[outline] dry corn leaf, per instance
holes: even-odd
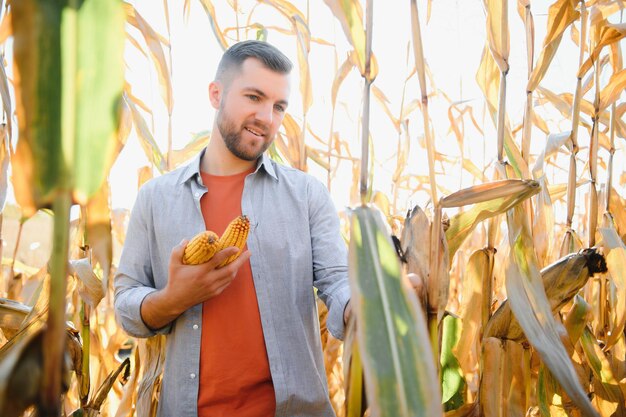
[[[414,285],[427,282],[429,271],[429,262],[430,244],[424,244],[430,241],[430,222],[424,211],[418,206],[416,206],[408,212],[404,222],[400,241],[402,252],[406,261],[406,271],[415,275],[415,281]],[[423,299],[419,299],[422,306],[426,306],[427,300]]]
[[[607,265],[612,284],[615,286],[616,303],[613,306],[612,310],[615,315],[608,339],[603,349],[605,351],[611,349],[623,335],[626,322],[626,246],[613,227],[607,228],[599,228],[602,238],[603,246],[610,250],[607,256]]]
[[[356,53],[355,60],[362,75],[365,75],[366,65],[366,41],[365,30],[363,20],[363,12],[359,1],[353,0],[347,0],[343,1],[335,0],[324,0],[325,4],[329,7],[335,17],[339,21],[348,40],[353,47]]]
[[[339,69],[336,73],[333,81],[331,93],[331,102],[334,110],[336,103],[337,96],[340,86],[349,73],[354,67],[354,61],[349,55],[342,64]]]
[[[616,42],[611,44],[610,43],[610,47],[609,60],[612,66],[613,73],[617,73],[619,71],[623,68],[623,60],[622,55],[621,44]]]
[[[453,351],[460,364],[465,379],[469,382],[474,375],[480,354],[480,341],[482,307],[488,294],[484,293],[484,285],[492,279],[489,266],[493,267],[493,253],[486,249],[481,249],[473,252],[468,261],[463,281],[463,290],[459,315],[462,319],[462,328],[458,343]]]
[[[442,198],[439,205],[443,208],[460,207],[473,204],[486,202],[497,199],[510,197],[515,194],[520,194],[532,189],[538,190],[539,185],[536,181],[530,180],[507,179],[471,186],[461,190]]]
[[[133,360],[130,367],[131,372],[128,381],[124,387],[123,393],[122,395],[114,417],[125,417],[132,416],[135,402],[136,403],[137,386],[141,367],[140,362],[139,350],[135,347],[131,352],[131,356]]]
[[[200,4],[201,3],[209,19],[209,22],[216,39],[224,52],[228,47],[228,43],[222,31],[221,31],[217,21],[216,12],[212,0],[200,0]]]
[[[619,406],[621,415],[626,412],[624,396],[620,389],[619,385],[613,374],[610,364],[601,348],[598,344],[590,330],[586,327],[581,338],[581,342],[587,363],[589,364],[595,378],[600,383],[599,386],[595,385],[597,389],[601,387],[603,392],[595,391],[598,395],[594,396],[594,400],[601,410],[611,409],[611,415]],[[607,402],[612,404],[606,404]]]
[[[148,166],[144,166],[138,169],[137,176],[138,177],[137,188],[138,189],[145,183],[150,179],[153,178],[152,167],[152,165]]]
[[[596,60],[597,61],[601,51],[604,47],[613,43],[617,42],[626,36],[626,23],[618,24],[614,24],[606,23],[599,28],[599,37],[596,41],[596,44],[591,54],[583,64],[578,72],[578,77],[580,78],[586,74]]]
[[[173,109],[173,97],[172,82],[168,66],[163,49],[163,44],[168,42],[153,29],[149,23],[143,18],[131,4],[123,2],[127,17],[127,22],[132,26],[138,29],[141,33],[148,47],[149,54],[155,65],[159,80],[160,93],[169,114],[171,114]]]
[[[4,123],[2,124],[6,124],[6,133],[2,133],[7,135],[10,143],[12,138],[13,117],[13,113],[11,97],[9,90],[9,86],[8,79],[4,65],[4,59],[0,59],[0,97],[2,98],[2,102],[4,117],[3,116]],[[7,20],[8,14],[4,16],[3,21]]]
[[[548,264],[550,259],[553,259],[552,255],[555,246],[554,227],[555,229],[554,209],[545,177],[538,179],[541,186],[541,190],[538,194],[535,203],[535,214],[533,218],[533,240],[540,268]]]
[[[135,128],[139,139],[140,144],[149,161],[163,174],[166,170],[166,161],[143,117],[133,102],[124,94],[124,100],[131,112]]]
[[[577,1],[573,0],[557,0],[549,7],[548,16],[547,31],[542,50],[536,66],[533,70],[526,88],[529,91],[534,91],[541,81],[547,71],[558,48],[565,30],[575,21],[580,17],[580,13],[576,9]]]
[[[165,336],[158,335],[147,339],[141,339],[137,341],[137,348],[139,352],[142,369],[142,376],[139,382],[136,407],[136,412],[138,416],[146,416],[155,417],[158,405],[158,401],[160,393],[163,369],[165,358]]]
[[[5,42],[13,33],[11,14],[11,8],[7,8],[5,13],[0,24],[0,44],[4,44]]]
[[[478,186],[481,193],[481,202],[477,203],[470,210],[457,214],[450,219],[450,225],[445,233],[448,243],[450,260],[454,255],[463,242],[471,232],[481,221],[503,213],[540,191],[539,185],[536,181],[526,180],[505,180],[504,183],[498,182],[495,189],[489,190],[490,183]],[[461,197],[474,188],[470,187],[454,194],[448,197],[454,197],[450,202],[455,202],[455,205],[462,205],[470,201],[478,201],[471,194],[465,197]],[[516,184],[516,187],[506,189],[499,188],[508,184]]]
[[[84,302],[88,304],[92,310],[96,308],[104,296],[104,291],[102,282],[93,271],[93,268],[88,258],[81,258],[83,259],[71,260],[69,262],[73,272],[79,280],[79,293]]]
[[[485,46],[483,51],[480,65],[476,75],[476,80],[486,99],[487,107],[495,126],[497,126],[498,107],[500,84],[500,72],[493,57]],[[527,163],[524,160],[519,149],[513,140],[512,135],[505,121],[504,138],[504,149],[511,165],[514,169],[517,176],[521,178],[529,178],[530,175]]]
[[[3,124],[0,127],[0,213],[4,212],[7,197],[8,179],[8,171],[10,159],[10,139],[8,135],[8,131],[9,125]]]
[[[546,294],[534,252],[524,209],[519,205],[507,213],[508,234],[511,250],[510,262],[507,268],[506,287],[510,307],[530,343],[538,352],[543,361],[567,393],[576,406],[580,408],[585,415],[599,417],[598,413],[592,406],[584,390],[578,381],[576,372],[559,336],[558,325],[554,319],[551,305],[552,301]],[[589,267],[579,269],[593,274]],[[558,294],[567,295],[565,289]],[[572,277],[567,277],[566,282],[570,281]],[[554,273],[559,269],[553,268]],[[586,251],[583,257],[587,258]],[[596,258],[589,255],[590,259]],[[486,329],[485,335],[489,334]]]
[[[280,130],[276,136],[275,144],[282,156],[286,159],[288,164],[294,167],[298,167],[300,163],[300,144],[302,137],[301,129],[291,115],[286,114],[281,125],[284,129],[284,135]]]
[[[128,380],[130,369],[130,361],[127,357],[115,370],[111,372],[99,387],[85,408],[87,410],[93,410],[99,412],[110,391],[118,377],[124,371],[123,378],[124,382]]]
[[[603,0],[605,1],[600,1],[593,5],[593,6],[590,10],[590,24],[593,26],[600,24],[613,14],[619,11],[623,11],[626,7],[623,0]]]
[[[482,0],[485,6],[487,17],[487,36],[489,48],[499,68],[502,73],[507,73],[509,69],[508,61],[510,45],[508,23],[508,2],[505,0]]]
[[[193,138],[181,149],[172,151],[171,159],[173,167],[176,167],[188,161],[194,156],[198,154],[208,143],[210,136],[210,131],[203,131],[203,132],[193,135]]]
[[[374,85],[372,85],[372,92],[374,97],[385,113],[391,122],[394,126],[397,132],[400,133],[400,120],[395,118],[393,114],[389,108],[389,100],[381,89]]]
[[[28,314],[31,310],[31,307],[16,301],[5,298],[0,298],[0,329],[4,332],[6,336],[10,338],[15,331],[17,331]]]
[[[604,87],[600,93],[599,111],[606,109],[609,105],[613,104],[621,95],[626,88],[626,69],[624,69],[612,75],[606,87]]]
[[[100,189],[89,201],[86,207],[86,219],[85,242],[89,247],[95,259],[94,265],[98,263],[102,270],[102,285],[104,289],[108,288],[109,276],[112,259],[112,231],[111,227],[110,188],[108,181],[105,180]]]
[[[35,402],[39,394],[43,367],[41,358],[44,320],[34,320],[0,349],[0,414],[8,417],[21,415],[26,408]]]
[[[313,103],[312,84],[308,57],[310,52],[310,41],[311,36],[308,25],[307,25],[302,17],[296,15],[291,18],[295,27],[297,42],[297,54],[300,72],[300,94],[302,98],[302,103],[303,113],[306,114]]]

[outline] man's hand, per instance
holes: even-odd
[[[146,296],[141,306],[141,315],[145,324],[152,329],[158,329],[168,324],[189,308],[205,301],[222,293],[227,286],[233,281],[239,269],[250,257],[250,253],[246,250],[232,263],[221,268],[217,267],[221,262],[238,252],[239,248],[233,247],[226,248],[215,254],[209,262],[197,265],[182,265],[182,258],[187,241],[183,241],[172,250],[170,258],[168,282],[165,288],[154,292]]]
[[[349,300],[344,309],[343,319],[344,321],[344,325],[347,325],[351,316],[351,309],[352,311],[351,304],[351,300]]]

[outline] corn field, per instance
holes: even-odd
[[[313,174],[327,184],[339,211],[349,256],[353,312],[345,341],[336,340],[325,331],[325,306],[318,303],[330,399],[339,417],[365,416],[577,416],[626,417],[626,70],[623,63],[626,41],[626,0],[510,0],[454,1],[292,0],[78,1],[12,0],[0,2],[0,94],[2,101],[0,213],[0,416],[155,416],[165,352],[162,338],[132,339],[114,321],[112,284],[134,195],[140,185],[187,162],[207,144],[210,132],[207,89],[223,49],[242,39],[264,39],[280,47],[295,62],[289,111],[269,153],[275,160]]]

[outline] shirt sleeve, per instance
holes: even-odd
[[[149,207],[150,194],[148,187],[143,186],[140,190],[131,214],[120,261],[114,280],[115,296],[114,301],[116,318],[118,322],[127,333],[135,337],[149,337],[159,334],[168,334],[171,330],[171,323],[160,329],[154,330],[148,327],[143,320],[141,314],[141,305],[145,297],[156,290],[153,277],[150,250],[150,240],[152,225]]]
[[[314,285],[318,291],[318,295],[328,308],[327,327],[331,334],[338,339],[343,340],[345,328],[343,318],[344,310],[350,298],[350,291],[348,278],[347,247],[341,236],[339,218],[335,207],[327,190],[322,183],[316,180],[312,180],[309,189],[309,213],[314,279]]]

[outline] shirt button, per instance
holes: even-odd
[[[196,324],[195,324],[191,327],[195,330],[197,330],[199,326]]]
[[[194,195],[196,198],[200,196],[200,193],[199,192],[195,192]]]
[[[196,378],[196,374],[195,373],[191,373],[190,376],[191,379],[195,379]]]

